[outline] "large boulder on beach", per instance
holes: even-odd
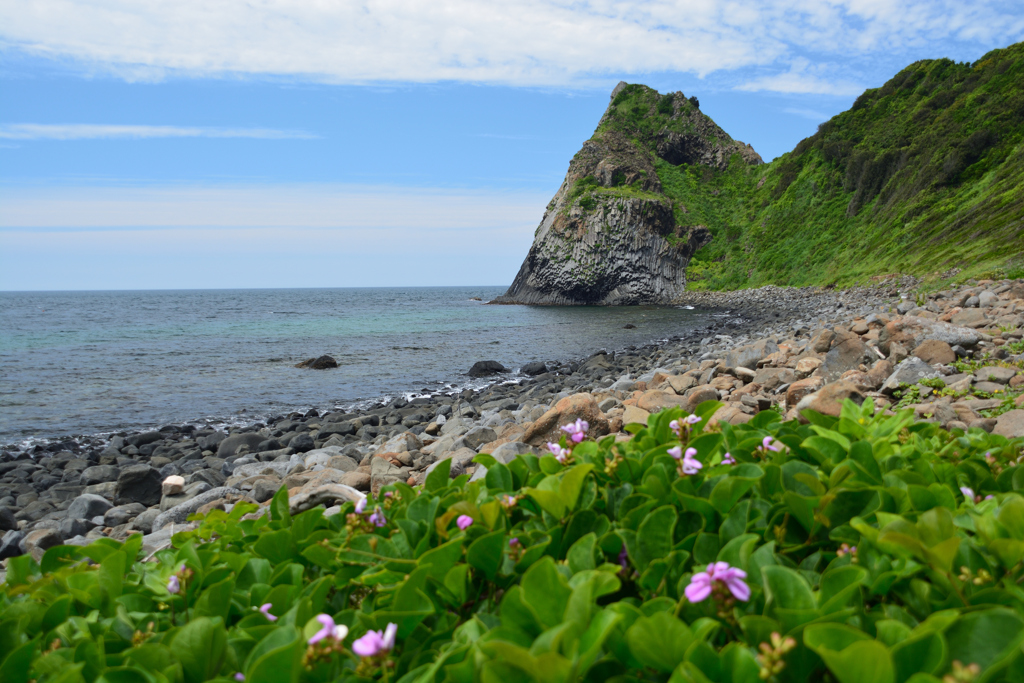
[[[771,354],[778,352],[779,348],[775,343],[770,340],[763,339],[737,348],[727,354],[724,360],[725,364],[730,367],[742,367],[753,370],[757,369],[757,362]]]
[[[841,380],[822,387],[821,389],[802,398],[796,406],[797,413],[801,413],[805,410],[812,410],[819,413],[836,417],[840,416],[842,405],[845,400],[850,400],[859,405],[863,403],[864,397],[859,387],[852,382]],[[800,415],[801,422],[806,420],[805,416]]]
[[[858,368],[861,364],[870,365],[877,357],[858,335],[851,332],[837,334],[827,354],[821,367],[821,372],[827,383],[839,379],[845,372]]]
[[[91,519],[97,516],[102,516],[113,506],[110,501],[98,495],[84,493],[76,498],[67,509],[67,517],[75,519]]]
[[[934,369],[919,358],[912,356],[900,362],[881,387],[882,392],[890,393],[896,391],[902,385],[914,385],[925,379],[936,378],[941,376],[939,372]]]
[[[561,399],[538,419],[527,428],[521,440],[527,444],[537,446],[557,441],[562,433],[560,427],[581,418],[589,424],[587,438],[595,438],[609,434],[609,422],[591,394],[577,393]]]
[[[244,447],[250,452],[255,452],[258,445],[264,441],[266,437],[254,432],[233,434],[222,440],[217,447],[217,455],[221,458],[226,458],[235,455],[240,449]]]
[[[507,368],[497,361],[489,360],[487,361],[479,361],[474,364],[469,371],[469,376],[477,378],[508,372]]]
[[[542,374],[547,371],[547,367],[546,363],[537,361],[527,363],[520,368],[520,373],[529,376],[534,376]]]
[[[114,496],[114,505],[121,505],[131,503],[140,503],[148,508],[160,502],[163,479],[158,470],[147,465],[137,465],[126,468],[121,471],[116,484]]]
[[[891,344],[898,343],[907,349],[915,349],[923,342],[929,339],[941,341],[953,346],[973,347],[981,340],[980,334],[975,330],[943,322],[915,316],[909,316],[904,318],[899,318],[888,323],[879,331],[878,346],[884,353],[889,354]]]

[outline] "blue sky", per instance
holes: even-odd
[[[868,87],[876,87],[916,59],[944,57],[967,61],[1024,38],[1024,8],[1019,1],[985,0],[969,3],[933,0],[590,1],[542,0],[496,3],[444,0],[428,3],[399,0],[300,2],[69,0],[0,3],[0,290],[508,284],[518,269],[547,202],[557,189],[571,157],[590,135],[619,79],[698,96],[704,112],[768,160],[789,150]]]

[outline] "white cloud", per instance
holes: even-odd
[[[0,124],[0,139],[29,140],[43,139],[64,140],[126,138],[176,138],[191,137],[224,138],[290,139],[313,139],[317,136],[301,131],[295,131],[259,128],[222,128],[140,125],[72,124]]]
[[[232,74],[278,75],[336,83],[456,81],[524,85],[583,85],[618,75],[671,71],[705,75],[720,70],[775,65],[784,69],[795,55],[810,52],[832,61],[883,51],[888,54],[951,41],[968,41],[988,48],[1020,39],[1024,32],[1024,13],[1018,0],[749,0],[508,0],[500,3],[477,0],[340,0],[316,2],[301,0],[149,0],[37,0],[0,3],[0,41],[9,50],[83,62],[99,71],[116,73],[128,78],[155,79],[170,74],[209,76]],[[785,74],[750,82],[749,87],[790,92],[849,92],[850,84],[829,85]]]
[[[799,73],[790,72],[754,79],[737,86],[736,90],[747,91],[766,91],[793,94],[820,94],[841,96],[858,95],[864,91],[865,87],[845,80],[835,80]]]
[[[831,118],[832,115],[811,109],[790,107],[783,109],[784,112],[812,120],[816,121],[823,122]]]

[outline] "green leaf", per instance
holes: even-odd
[[[528,488],[523,491],[537,502],[542,509],[558,519],[564,517],[566,509],[563,498],[558,492],[536,488]]]
[[[462,538],[447,542],[426,552],[417,559],[417,567],[430,567],[429,576],[438,580],[442,580],[452,566],[462,558]]]
[[[226,620],[229,612],[234,585],[234,577],[229,577],[210,586],[204,590],[196,602],[194,610],[194,616],[204,616],[219,617]]]
[[[504,530],[498,530],[479,537],[468,548],[466,557],[468,564],[482,572],[491,582],[495,579],[502,562],[504,549],[506,543]]]
[[[1019,647],[1024,639],[1024,619],[1014,611],[1004,608],[995,608],[989,610],[974,612],[964,615],[954,622],[944,634],[948,645],[950,659],[967,663],[977,663],[984,672],[990,667],[1004,660]]]
[[[686,652],[693,640],[693,635],[689,628],[681,621],[667,612],[658,612],[652,616],[638,618],[627,631],[626,638],[631,654],[643,665],[668,673],[674,670],[685,658]]]
[[[512,474],[508,467],[502,463],[497,463],[487,467],[487,472],[485,478],[486,485],[490,489],[496,489],[502,491],[510,492],[514,490],[514,486]]]
[[[177,655],[182,665],[186,683],[201,683],[213,677],[220,670],[226,654],[227,642],[227,635],[222,622],[219,618],[199,617],[189,622],[176,633],[171,644],[172,651]]]
[[[566,510],[572,511],[576,506],[588,474],[594,469],[594,464],[586,463],[571,467],[561,478],[559,486],[559,493]]]
[[[776,565],[762,567],[762,572],[768,597],[776,607],[787,609],[809,610],[816,608],[816,602],[810,587],[805,579],[798,573],[791,569]]]
[[[882,643],[872,640],[865,640],[854,643],[840,652],[822,648],[818,652],[834,676],[842,683],[895,683],[895,669],[888,650]]]
[[[753,477],[747,476],[727,476],[718,481],[708,499],[712,506],[722,514],[727,514],[736,504],[757,482],[763,475],[763,471],[755,466],[750,466],[744,470],[750,472],[756,471],[757,475]]]
[[[804,630],[804,644],[816,652],[822,649],[838,652],[844,650],[851,645],[859,641],[872,640],[871,636],[861,630],[841,624],[833,623],[808,625]]]
[[[304,645],[296,628],[290,625],[285,625],[271,632],[257,644],[249,654],[245,670],[245,683],[294,683],[298,680],[303,670],[301,663]]]
[[[546,556],[531,566],[523,576],[521,583],[524,600],[535,612],[544,628],[551,628],[561,623],[571,594],[571,590],[563,577],[555,566],[554,560],[550,557]]]
[[[946,646],[944,638],[938,633],[930,632],[919,636],[906,639],[892,646],[890,650],[897,674],[897,680],[906,680],[912,675],[919,672],[936,674],[946,660]]]
[[[274,494],[270,506],[271,519],[278,528],[283,527],[287,527],[291,525],[291,520],[288,493],[287,487],[283,486]]]
[[[663,506],[653,511],[645,517],[637,532],[637,544],[634,561],[637,567],[644,567],[654,560],[665,557],[672,550],[673,542],[673,535],[677,520],[676,508],[672,506]]]
[[[0,655],[3,659],[0,665],[0,680],[4,683],[27,683],[31,669],[31,663],[39,643],[38,637],[21,645],[12,651]]]
[[[265,532],[261,534],[253,547],[255,551],[275,564],[285,562],[293,557],[292,548],[292,537],[290,529],[284,528],[275,531]]]
[[[596,534],[592,532],[583,536],[574,543],[570,548],[567,554],[567,563],[574,574],[581,571],[594,569],[596,568],[595,555],[595,550],[597,539]]]
[[[429,492],[441,491],[447,488],[449,484],[450,478],[451,459],[446,459],[438,462],[431,472],[427,475],[424,486],[425,490]]]

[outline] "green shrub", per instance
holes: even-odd
[[[479,454],[487,476],[449,478],[443,462],[418,489],[395,483],[358,513],[350,503],[328,519],[320,507],[291,517],[285,488],[258,519],[249,503],[210,513],[196,530],[175,535],[173,545],[144,559],[138,538],[48,549],[38,564],[27,556],[11,559],[0,597],[0,680],[7,682],[233,681],[241,673],[247,682],[387,681],[416,682],[580,681],[937,683],[945,676],[992,682],[1024,680],[1024,592],[1024,469],[1017,464],[1024,444],[979,430],[951,435],[928,423],[915,423],[909,411],[889,416],[875,412],[869,399],[861,408],[847,402],[839,419],[806,413],[812,423],[784,422],[771,410],[743,425],[704,429],[718,402],[699,405],[692,431],[673,432],[678,410],[651,415],[648,425],[629,425],[632,440],[582,441],[565,460],[524,455],[507,464]],[[361,659],[350,652],[357,638],[386,642],[389,623],[397,630],[393,648]],[[320,631],[331,634],[312,647],[307,641]]]

